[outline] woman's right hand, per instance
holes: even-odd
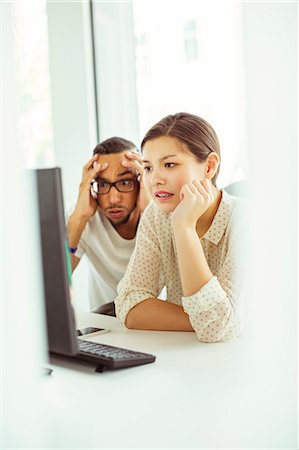
[[[92,180],[98,177],[99,173],[105,170],[108,166],[107,162],[102,163],[98,163],[99,155],[97,154],[91,159],[83,166],[82,179],[80,184],[78,197],[74,213],[76,215],[87,220],[94,215],[97,209],[98,204],[97,199],[92,197],[91,192],[91,184]],[[95,161],[96,163],[95,168],[94,165]]]
[[[214,200],[214,195],[211,181],[205,178],[204,180],[194,180],[190,183],[183,185],[180,191],[180,195],[181,201],[176,207],[172,214],[171,221],[174,226],[177,226],[183,229],[191,227],[194,230],[198,220],[206,211],[210,207]]]

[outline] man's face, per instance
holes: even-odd
[[[139,190],[138,181],[136,180],[134,190],[130,192],[119,192],[114,185],[111,187],[109,193],[98,195],[98,205],[99,207],[112,224],[112,225],[116,227],[127,222],[132,212],[136,205]],[[136,179],[135,173],[121,165],[121,161],[125,160],[124,152],[114,154],[100,155],[98,159],[98,163],[108,162],[108,167],[100,175],[99,180],[112,183],[123,180]]]

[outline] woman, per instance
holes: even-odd
[[[155,330],[195,331],[199,340],[203,342],[213,342],[230,339],[236,336],[240,330],[239,298],[240,292],[240,278],[236,274],[236,269],[239,265],[238,245],[240,238],[238,216],[241,209],[242,201],[217,188],[216,183],[220,162],[220,152],[218,139],[212,127],[204,120],[194,115],[186,113],[178,113],[166,117],[151,128],[143,139],[141,146],[143,158],[143,184],[152,196],[153,200],[144,212],[138,229],[136,246],[124,277],[118,285],[118,296],[115,301],[117,317],[129,328]],[[164,285],[167,291],[167,301],[157,299]]]

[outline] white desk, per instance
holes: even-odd
[[[265,362],[265,355],[256,353],[251,339],[245,336],[228,343],[206,344],[199,343],[194,333],[185,332],[153,332],[126,330],[115,318],[88,313],[81,313],[76,315],[79,327],[93,326],[110,327],[113,332],[92,338],[96,342],[120,346],[156,354],[156,363],[117,371],[109,371],[99,374],[89,365],[53,358],[51,366],[54,370],[51,376],[44,377],[44,383],[50,417],[49,429],[53,448],[179,448],[293,448],[296,438],[294,434],[296,429],[293,394],[287,386],[282,390],[280,385],[281,373],[277,373],[275,360]]]

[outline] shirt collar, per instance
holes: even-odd
[[[213,244],[217,245],[221,239],[225,231],[232,212],[232,205],[233,199],[228,193],[221,189],[222,197],[219,206],[212,223],[208,230],[202,238],[202,239],[206,239],[213,243]]]

